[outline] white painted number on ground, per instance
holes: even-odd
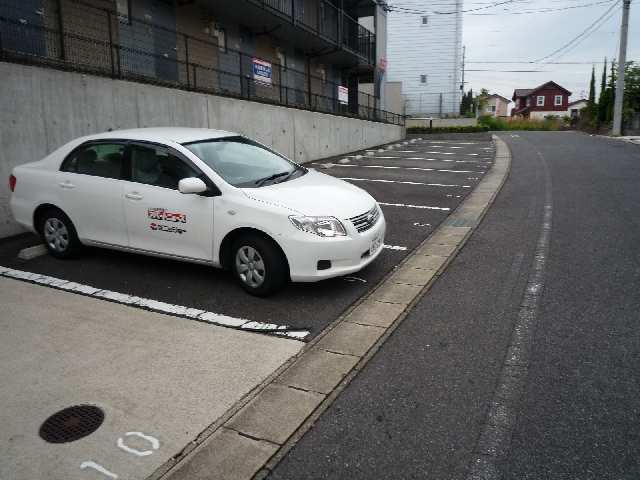
[[[147,441],[153,450],[139,450],[126,445],[123,438],[119,437],[117,441],[117,446],[126,452],[140,457],[145,456],[152,455],[154,451],[159,449],[160,443],[158,439],[152,436],[139,432],[126,432],[123,437],[137,437]],[[101,465],[93,461],[83,461],[80,465],[80,470],[92,469],[111,479],[115,480],[119,478],[117,474],[110,471]]]
[[[118,479],[118,475],[109,471],[100,465],[92,461],[86,461],[81,463],[80,468],[82,470],[89,468],[91,468],[108,477],[112,479]]]
[[[153,454],[153,451],[159,449],[159,441],[154,437],[146,435],[140,432],[127,432],[124,437],[136,436],[145,440],[149,442],[153,450],[143,450],[138,450],[129,446],[125,444],[122,437],[118,438],[117,442],[117,446],[123,450],[138,456],[147,456]]]
[[[428,227],[432,225],[428,223],[426,223],[414,222],[413,224],[414,226],[423,227]]]

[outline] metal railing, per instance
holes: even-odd
[[[235,50],[221,48],[215,41],[199,38],[137,18],[119,16],[115,11],[78,2],[66,2],[74,8],[66,7],[62,15],[55,11],[34,11],[0,0],[0,60],[32,64],[129,80],[310,110],[400,125],[404,125],[404,116],[375,108],[378,99],[359,91],[360,101],[356,113],[352,107],[338,102],[338,84],[305,72],[273,63],[270,83],[257,80],[253,74],[253,62],[257,57]],[[265,0],[271,3],[285,3],[289,0]]]
[[[329,2],[324,0],[317,0],[316,8],[304,8],[304,2],[299,0],[248,0],[252,3],[287,18],[291,23],[305,28],[337,45],[341,44],[370,64],[375,64],[375,34],[359,24],[357,20],[351,17]],[[342,31],[339,27],[342,22]]]

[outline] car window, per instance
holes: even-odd
[[[306,169],[288,160],[282,156],[256,143],[243,137],[226,137],[221,139],[215,139],[184,144],[191,151],[224,179],[228,183],[237,187],[258,187],[271,183],[277,183],[291,179],[306,173]]]
[[[121,144],[102,143],[100,144],[94,144],[79,148],[66,158],[61,167],[62,171],[109,178],[118,179],[122,178],[122,169],[125,145]]]
[[[177,189],[179,181],[184,178],[194,177],[198,177],[202,174],[176,156],[170,153],[168,149],[162,147],[133,145],[131,151],[132,181],[140,183],[173,189]]]

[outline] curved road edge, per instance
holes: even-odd
[[[215,476],[227,480],[244,480],[264,478],[302,437],[349,383],[370,360],[420,299],[424,296],[464,245],[493,203],[510,173],[511,153],[506,143],[495,135],[496,151],[494,165],[473,191],[444,222],[370,293],[359,300],[264,382],[173,459],[151,475],[148,479],[192,480],[209,478],[214,471]]]

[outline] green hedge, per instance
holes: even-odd
[[[467,133],[488,132],[490,127],[484,126],[451,126],[449,127],[436,127],[432,128],[426,127],[410,127],[406,129],[408,134],[426,134],[449,133]]]

